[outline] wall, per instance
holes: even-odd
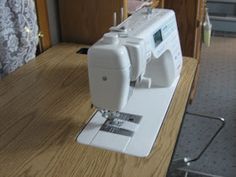
[[[227,3],[215,3],[211,2],[211,3],[209,2],[208,4],[209,12],[217,15],[233,16],[236,16],[236,2],[235,4]]]
[[[208,2],[208,7],[211,18],[212,27],[214,31],[228,32],[235,33],[236,31],[236,0],[235,3],[226,3]]]
[[[58,0],[47,0],[48,11],[49,25],[50,30],[51,38],[52,45],[54,45],[58,43],[59,41],[60,43],[60,28],[59,21],[58,4]]]

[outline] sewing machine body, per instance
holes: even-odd
[[[182,64],[182,55],[179,43],[178,33],[174,13],[171,11],[154,9],[152,14],[149,15],[145,14],[145,9],[142,9],[114,29],[118,32],[112,32],[108,33],[89,50],[88,59],[89,57],[89,71],[90,89],[93,103],[96,107],[116,111],[120,111],[127,103],[129,99],[129,86],[131,81],[137,81],[140,76],[144,75],[151,79],[151,87],[158,86],[165,87],[170,85],[180,72]]]
[[[112,28],[110,33],[105,34],[104,37],[89,49],[88,59],[90,91],[93,105],[102,110],[118,111],[119,115],[113,115],[111,119],[105,119],[103,113],[98,111],[93,115],[91,120],[77,138],[78,143],[88,144],[94,146],[138,156],[143,157],[149,154],[157,136],[160,128],[163,121],[178,81],[182,65],[182,55],[179,40],[175,16],[173,11],[162,9],[153,9],[152,13],[147,13],[145,9],[141,9],[118,26]]]

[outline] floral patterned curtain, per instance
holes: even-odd
[[[37,37],[38,31],[37,20],[35,11],[35,7],[34,0],[0,0],[0,78],[5,75],[15,70],[35,57],[36,50],[38,42],[38,35]]]

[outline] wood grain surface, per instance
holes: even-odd
[[[90,99],[88,85],[86,55],[79,55],[75,53],[81,46],[73,44],[61,44],[48,50],[37,58],[0,81],[0,176],[3,177],[165,177],[172,155],[184,113],[197,64],[196,61],[190,58],[184,58],[184,64],[180,81],[178,85],[161,130],[151,153],[148,158],[139,158],[78,144],[74,141],[77,134],[83,127],[94,110],[90,108]]]
[[[196,58],[197,56],[196,49],[199,44],[197,43],[201,43],[201,37],[200,35],[196,33],[202,32],[198,30],[201,30],[198,25],[202,19],[198,18],[201,16],[202,11],[199,10],[203,0],[181,0],[177,1],[169,0],[165,0],[165,8],[174,10],[176,14],[176,16],[179,32],[181,45],[184,57],[185,56],[187,56]]]
[[[102,37],[104,33],[109,32],[109,28],[113,25],[113,15],[115,11],[117,15],[117,25],[122,21],[121,16],[121,7],[124,11],[124,18],[128,18],[128,0],[98,0],[100,1],[92,0],[59,0],[60,28],[61,26],[61,40],[64,42],[73,42],[87,44],[92,44]],[[164,7],[164,0],[153,0],[153,7]]]
[[[152,4],[153,2],[152,7],[156,8],[156,7],[160,8],[164,8],[164,4],[165,0],[152,0]]]
[[[121,9],[124,5],[124,0],[85,0],[59,0],[59,12],[60,16],[61,34],[61,38],[63,42],[74,42],[86,44],[92,44],[102,37],[105,32],[109,32],[109,28],[113,25],[113,15],[115,11],[117,14],[117,23],[120,23]]]

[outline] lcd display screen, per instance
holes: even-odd
[[[159,30],[153,35],[155,44],[155,46],[158,46],[163,40],[162,36],[161,29]]]

